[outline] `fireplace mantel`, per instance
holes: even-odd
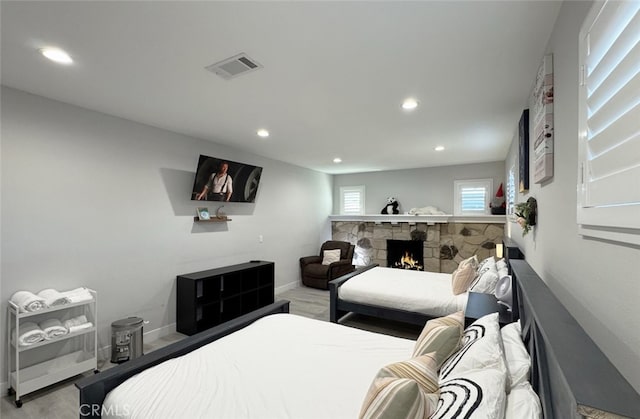
[[[357,246],[360,240],[367,239],[372,249],[372,261],[382,266],[388,266],[387,240],[420,240],[423,245],[423,265],[426,271],[451,273],[457,268],[460,261],[475,255],[481,260],[496,254],[496,244],[502,243],[505,228],[508,218],[504,216],[487,216],[465,217],[449,215],[432,216],[392,215],[377,214],[352,216],[330,215],[332,240],[347,241]]]
[[[390,223],[394,224],[401,223],[426,223],[430,225],[452,223],[498,223],[503,224],[508,221],[505,215],[466,216],[455,216],[450,214],[442,215],[431,215],[387,214],[367,214],[365,215],[330,215],[328,220],[333,221],[360,222]]]

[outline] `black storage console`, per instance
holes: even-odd
[[[192,335],[238,317],[274,302],[274,262],[252,261],[251,262],[204,271],[180,275],[177,278],[177,332],[188,335]]]

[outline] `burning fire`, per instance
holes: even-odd
[[[395,267],[404,269],[419,270],[423,269],[421,264],[417,260],[413,259],[413,255],[406,251],[405,251],[404,255],[399,261],[395,263]]]

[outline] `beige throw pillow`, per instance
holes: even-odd
[[[444,317],[428,320],[414,347],[413,357],[435,352],[434,357],[437,362],[438,367],[453,353],[459,348],[460,341],[464,328],[464,313],[461,311]]]
[[[336,262],[340,260],[340,253],[341,253],[340,249],[336,249],[332,250],[324,250],[323,254],[323,258],[322,265],[328,265],[334,262]]]
[[[455,296],[463,293],[467,291],[475,278],[476,274],[476,270],[473,264],[469,263],[461,266],[453,272],[452,277],[452,290]]]
[[[404,361],[391,364],[384,367],[379,371],[369,389],[364,401],[359,417],[369,419],[428,418],[434,412],[439,396],[438,367],[434,352]]]
[[[470,257],[461,261],[458,266],[458,268],[460,268],[469,264],[473,265],[474,269],[477,269],[478,264],[478,260],[476,255],[474,255]]]

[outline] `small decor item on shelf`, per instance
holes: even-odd
[[[523,231],[522,235],[524,236],[530,231],[531,227],[536,225],[537,211],[537,202],[535,198],[531,197],[525,202],[516,204],[515,207],[516,222],[522,227]]]
[[[197,210],[198,219],[201,220],[210,220],[210,215],[209,211],[207,207],[198,207]]]
[[[216,210],[216,218],[220,220],[227,220],[228,218],[226,214],[222,211],[222,208],[225,206],[223,205]]]

